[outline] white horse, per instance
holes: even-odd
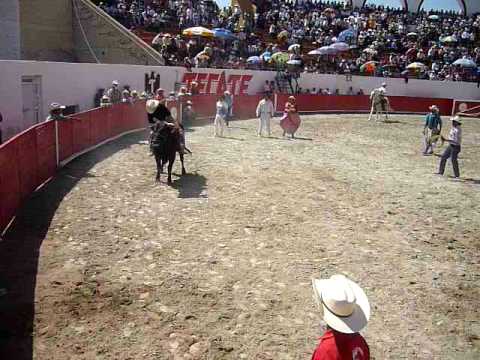
[[[371,92],[370,98],[371,102],[371,110],[368,121],[370,121],[374,112],[375,112],[377,122],[379,119],[379,114],[383,114],[385,117],[385,121],[389,120],[388,119],[388,112],[390,108],[390,104],[388,99],[385,95],[384,91],[380,89],[376,89]]]

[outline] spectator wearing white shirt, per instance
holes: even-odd
[[[445,150],[441,157],[438,173],[439,175],[443,175],[445,170],[446,161],[451,157],[451,160],[455,178],[460,178],[460,173],[458,163],[458,155],[461,151],[462,133],[461,125],[462,123],[459,117],[456,116],[451,119],[452,121],[452,127],[449,133],[448,139],[445,139],[442,135],[442,140],[448,142],[449,144]]]

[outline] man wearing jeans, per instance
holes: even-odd
[[[450,131],[448,139],[442,138],[443,141],[447,141],[449,144],[443,154],[442,153],[438,174],[443,175],[445,170],[445,166],[447,159],[451,157],[451,160],[455,178],[459,178],[460,175],[457,158],[461,150],[461,141],[462,137],[461,122],[460,118],[457,116],[452,119],[452,127]]]
[[[433,105],[429,108],[431,113],[427,114],[423,131],[424,137],[424,148],[423,155],[428,155],[433,154],[433,149],[436,142],[442,129],[442,121],[440,116],[438,107],[435,105]]]

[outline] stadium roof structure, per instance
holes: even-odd
[[[463,14],[470,15],[477,13],[480,13],[480,0],[450,0],[453,2],[457,2],[461,9]],[[403,4],[403,8],[411,12],[418,12],[423,4],[425,0],[400,0]],[[359,8],[363,7],[367,0],[350,0],[353,6]]]

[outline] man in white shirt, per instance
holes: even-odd
[[[265,129],[269,137],[271,135],[270,126],[270,120],[274,115],[274,107],[272,102],[270,98],[270,94],[266,93],[263,98],[258,104],[256,111],[256,116],[259,117],[259,125],[257,135],[260,136],[262,135],[262,131]]]
[[[452,127],[449,133],[448,139],[446,139],[442,136],[442,141],[447,141],[449,144],[444,152],[441,157],[438,174],[443,176],[445,169],[446,162],[450,157],[451,160],[455,178],[459,178],[460,175],[458,163],[458,155],[461,151],[462,131],[461,126],[462,122],[458,116],[456,116],[450,120],[452,120]]]

